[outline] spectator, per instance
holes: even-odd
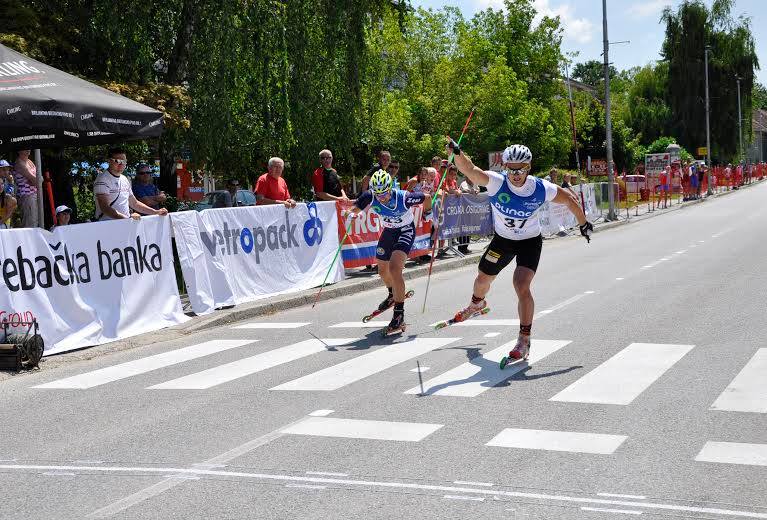
[[[132,186],[132,190],[135,197],[141,202],[155,210],[159,209],[161,204],[165,202],[167,198],[166,194],[158,189],[153,183],[151,166],[147,164],[140,164],[137,168],[136,178]]]
[[[670,166],[666,166],[659,176],[659,192],[658,194],[659,198],[658,203],[659,207],[661,197],[664,201],[664,208],[667,203],[669,187],[669,183],[671,172]]]
[[[268,162],[268,172],[261,175],[258,179],[254,190],[257,198],[257,205],[277,204],[281,204],[288,208],[294,208],[297,204],[291,197],[286,182],[282,176],[284,168],[284,161],[278,157],[271,157]]]
[[[466,177],[461,183],[459,187],[462,193],[471,194],[476,194],[480,193],[479,186],[473,183],[469,177]]]
[[[456,166],[451,164],[448,169],[446,177],[443,183],[442,189],[446,194],[453,195],[459,195],[461,192],[457,180],[458,171]]]
[[[548,176],[547,174],[546,180],[548,180],[553,183],[553,184],[558,185],[558,171],[556,167],[552,167],[550,170]]]
[[[224,207],[237,207],[241,205],[237,199],[237,194],[240,185],[238,179],[229,179],[227,183],[227,190],[226,195],[228,195],[227,201],[228,205]]]
[[[109,150],[108,170],[99,172],[94,182],[95,212],[96,221],[132,218],[137,221],[142,214],[149,215],[167,215],[167,208],[154,209],[139,201],[133,194],[129,180],[123,173],[127,164],[126,152],[120,148],[114,148]]]
[[[0,229],[9,229],[9,221],[17,205],[17,202],[14,196],[14,188],[11,182],[11,165],[5,160],[0,160]]]
[[[378,162],[376,163],[369,169],[367,174],[362,178],[361,192],[366,192],[369,188],[369,180],[371,175],[380,169],[387,170],[391,161],[391,155],[389,151],[385,150],[381,150],[378,155]]]
[[[53,232],[57,227],[69,225],[71,219],[72,209],[65,205],[61,205],[56,208],[56,216],[57,224],[51,227],[50,231]]]
[[[392,184],[395,189],[400,189],[399,174],[399,170],[400,166],[398,160],[394,160],[390,162],[387,170],[392,178]]]
[[[339,177],[336,170],[332,166],[333,156],[331,151],[327,149],[323,149],[319,154],[321,166],[314,171],[311,182],[314,190],[316,200],[327,201],[347,201],[349,200],[343,188]]]
[[[36,166],[29,158],[31,150],[17,150],[17,159],[14,165],[13,174],[16,185],[16,193],[22,221],[21,224],[23,228],[33,228],[39,226],[39,222],[37,192],[37,183]]]

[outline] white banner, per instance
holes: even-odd
[[[53,233],[38,229],[22,229],[0,230],[0,324],[5,318],[12,324],[9,333],[24,333],[26,329],[18,325],[18,321],[38,320],[41,334],[45,342],[45,355],[95,345],[152,331],[180,323],[188,319],[182,312],[175,276],[170,236],[170,219],[166,217],[144,217],[140,221],[120,220],[57,227]]]
[[[234,305],[271,296],[320,286],[329,270],[339,245],[337,216],[334,202],[300,204],[291,210],[281,205],[215,209],[182,212],[171,214],[178,253],[192,308],[196,314],[205,314],[223,306]],[[326,283],[338,282],[344,278],[343,264],[339,257]]]
[[[543,236],[553,235],[557,233],[577,226],[577,222],[575,217],[565,205],[556,203],[545,203],[540,210],[540,222]],[[592,222],[599,214],[599,209],[596,202],[595,184],[592,183],[588,184],[580,184],[571,186],[575,192],[579,203],[585,205],[585,212],[588,219]],[[582,192],[583,198],[580,197]]]

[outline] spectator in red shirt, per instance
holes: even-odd
[[[341,184],[340,179],[336,171],[332,166],[333,156],[331,150],[323,149],[319,154],[321,166],[314,171],[312,177],[312,185],[314,189],[316,199],[326,201],[347,201],[349,200]]]
[[[255,192],[258,205],[275,204],[281,204],[288,208],[294,208],[297,204],[291,197],[286,183],[282,176],[284,165],[284,161],[278,157],[271,157],[268,162],[268,172],[261,175],[256,182]]]

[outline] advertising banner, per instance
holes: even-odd
[[[18,323],[37,318],[46,347],[44,355],[105,343],[174,325],[189,319],[182,312],[175,276],[171,246],[169,218],[151,216],[136,220],[121,220],[57,227],[53,233],[38,229],[22,229],[0,230],[0,322],[7,320],[11,325],[9,333],[23,333],[27,330]]]
[[[435,217],[439,219],[439,226],[438,231],[439,239],[448,239],[473,235],[489,236],[493,234],[493,226],[491,210],[486,193],[478,194],[447,195],[444,199],[444,212],[438,205],[435,209]]]
[[[321,285],[338,249],[337,222],[336,210],[333,202],[298,204],[295,208],[288,209],[281,205],[211,209],[173,213],[172,219],[177,249],[190,302],[195,313],[206,314],[219,307],[239,304],[279,294],[307,289]],[[344,279],[343,267],[337,261],[335,268],[328,278],[328,284]]]
[[[346,233],[346,229],[350,229],[349,234],[343,244],[341,251],[344,268],[353,268],[376,264],[376,249],[379,237],[383,227],[377,214],[368,210],[364,211],[361,217],[353,218],[347,217],[346,222],[340,215],[341,209],[350,208],[353,204],[347,204],[343,207],[340,202],[336,208],[338,227],[338,239],[342,240]],[[423,220],[423,209],[421,205],[413,207],[416,229],[416,237],[409,255],[411,259],[430,253],[430,244],[431,222]]]

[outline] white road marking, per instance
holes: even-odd
[[[570,343],[570,341],[533,339],[531,345],[530,356],[528,360],[507,365],[506,369],[500,370],[499,361],[515,346],[516,340],[507,343],[491,351],[477,357],[423,383],[424,395],[434,395],[468,397],[476,397],[490,388],[532,365]],[[407,394],[421,395],[421,385],[403,392]]]
[[[591,290],[589,291],[585,291],[584,294],[586,295],[595,294],[595,291]]]
[[[486,499],[483,497],[475,497],[459,495],[444,495],[444,499],[458,500],[477,501],[483,501]]]
[[[331,391],[336,390],[350,384],[424,354],[435,349],[442,347],[456,341],[461,338],[419,338],[412,340],[391,345],[378,350],[349,360],[272,388],[270,390]]]
[[[327,351],[327,346],[337,346],[346,345],[359,340],[358,338],[342,338],[318,339],[314,338],[238,360],[152,386],[147,389],[177,390],[198,389],[206,389],[257,373],[268,369],[318,353]]]
[[[433,424],[364,420],[336,418],[328,418],[310,417],[281,430],[282,434],[334,437],[362,439],[385,440],[408,442],[418,442],[444,426],[440,424]]]
[[[451,326],[456,327],[462,326],[465,327],[502,326],[515,326],[519,325],[519,319],[482,319],[477,317],[465,321],[456,323]],[[432,328],[442,321],[438,321],[429,325]]]
[[[49,471],[47,472],[43,472],[42,475],[49,476],[74,476],[77,474],[73,472]]]
[[[259,340],[215,340],[174,350],[128,362],[119,364],[33,387],[45,389],[86,389],[134,376],[231,349],[254,343]]]
[[[309,416],[320,417],[324,417],[329,415],[333,413],[334,411],[335,410],[320,409],[322,410],[317,410],[310,413]]]
[[[496,332],[489,332],[491,333],[487,333],[483,336],[486,338],[491,338],[499,336],[502,333]]]
[[[767,365],[767,348],[760,348],[722,393],[710,408],[714,410],[748,412],[767,413]]]
[[[610,455],[626,440],[628,436],[590,433],[508,428],[502,431],[485,445],[492,446],[525,449]]]
[[[594,292],[588,292],[584,293],[578,294],[546,310],[550,311],[548,312],[553,312],[560,309],[565,307],[579,300],[588,294],[592,294]]]
[[[233,329],[296,329],[310,324],[310,322],[253,322],[231,327]]]
[[[482,482],[466,481],[454,481],[453,483],[457,485],[481,486],[484,487],[491,487],[495,484],[491,483]]]
[[[312,489],[325,489],[328,487],[326,486],[320,485],[298,484],[286,484],[286,486],[284,487],[291,488]]]
[[[427,371],[430,370],[430,367],[426,366],[422,366],[421,368],[420,366],[420,372],[422,373]],[[415,373],[419,372],[419,369],[417,368],[413,368],[415,369],[410,369],[410,372],[415,372]]]
[[[704,446],[694,460],[701,462],[707,462],[746,465],[767,466],[767,444],[757,444],[709,441]]]
[[[647,498],[646,496],[632,495],[624,494],[602,493],[597,493],[598,496],[617,498],[622,498],[639,500],[643,500]]]
[[[368,321],[366,324],[361,321],[353,322],[343,322],[339,323],[329,326],[329,328],[383,328],[388,325],[389,321],[373,320],[375,321]]]
[[[625,279],[622,277],[618,277],[614,279],[617,281],[621,281]]]
[[[309,475],[331,476],[334,477],[348,477],[349,475],[345,473],[328,472],[314,471],[306,471],[306,474]]]
[[[662,375],[694,347],[693,345],[680,345],[633,343],[554,396],[549,400],[554,401],[628,405],[657,379]]]
[[[635,502],[576,496],[526,492],[498,489],[487,489],[427,484],[412,482],[382,481],[327,478],[277,474],[236,472],[177,467],[163,467],[151,466],[129,467],[55,466],[29,465],[0,465],[0,470],[19,471],[38,471],[55,470],[81,472],[88,474],[108,473],[121,474],[187,474],[205,477],[237,478],[268,481],[323,484],[363,488],[395,489],[429,491],[435,491],[445,493],[469,493],[491,497],[508,497],[577,504],[597,504],[603,506],[613,506],[634,507],[646,510],[682,512],[686,513],[719,515],[767,520],[767,513],[738,509],[728,509],[682,505],[657,502]]]
[[[581,510],[586,511],[599,512],[624,514],[641,515],[643,511],[631,510],[626,510],[605,508],[585,507],[581,507]]]

